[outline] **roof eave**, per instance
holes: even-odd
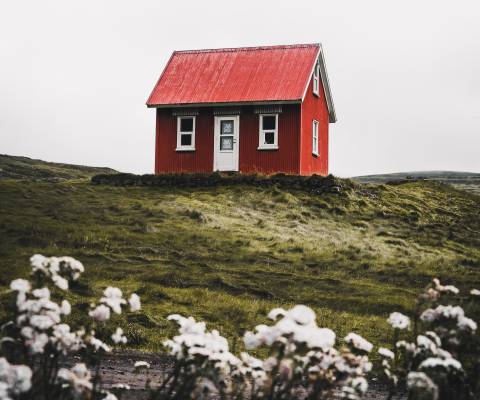
[[[147,108],[175,108],[198,107],[206,107],[213,106],[217,107],[228,106],[256,105],[275,104],[300,104],[302,101],[302,99],[294,99],[292,100],[272,100],[250,101],[226,102],[218,102],[196,103],[182,103],[160,104],[147,104]]]
[[[317,59],[321,60],[320,61],[320,74],[323,88],[327,105],[328,112],[329,116],[329,123],[336,123],[337,119],[335,110],[331,91],[325,62],[323,48],[321,44],[322,43],[318,43],[319,48],[309,76],[307,81],[305,87],[302,98],[302,103],[305,98],[308,87],[312,77]]]

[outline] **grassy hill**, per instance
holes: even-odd
[[[473,192],[480,195],[480,173],[463,172],[453,171],[416,171],[412,172],[409,172],[373,175],[359,176],[352,179],[364,183],[385,183],[390,181],[407,180],[432,180],[450,184],[457,188]]]
[[[103,174],[116,173],[117,171],[109,168],[93,167],[60,163],[46,162],[41,160],[31,159],[27,157],[4,155],[0,154],[0,179],[5,178],[25,180],[31,180],[56,181],[80,179],[85,179],[97,174]]]
[[[87,269],[81,284],[74,288],[72,299],[85,307],[100,294],[105,285],[114,285],[140,294],[144,303],[143,314],[126,321],[132,346],[157,350],[163,339],[174,331],[164,319],[169,313],[176,312],[200,318],[230,337],[265,320],[266,313],[273,307],[298,303],[310,305],[319,313],[319,324],[330,327],[343,334],[353,330],[383,344],[390,335],[385,319],[392,310],[407,312],[413,308],[415,296],[435,275],[462,288],[480,287],[480,197],[435,181],[415,181],[399,184],[368,185],[348,183],[340,193],[312,194],[301,190],[243,184],[208,188],[183,188],[94,185],[76,175],[74,180],[51,181],[0,179],[0,288],[0,301],[5,298],[6,287],[11,279],[28,272],[28,258],[35,253],[50,255],[71,255],[81,260]],[[73,174],[71,166],[66,166],[61,175]]]

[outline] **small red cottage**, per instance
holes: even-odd
[[[270,174],[279,173],[307,175],[315,174],[328,175],[328,137],[329,123],[334,123],[336,119],[321,44],[298,45],[206,50],[175,51],[172,55],[147,101],[147,107],[156,108],[156,138],[155,173],[233,171]]]

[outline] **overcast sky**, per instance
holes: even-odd
[[[480,172],[480,1],[369,1],[302,1],[267,1],[263,0],[221,1],[100,0],[16,1],[0,0],[0,153],[21,155],[53,161],[112,167],[123,171],[152,173],[154,164],[154,110],[146,108],[145,102],[172,50],[318,42],[323,43],[338,121],[330,126],[330,171],[341,176],[402,171],[444,169]]]

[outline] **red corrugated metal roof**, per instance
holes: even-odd
[[[304,44],[300,45],[256,47],[225,49],[178,51],[174,52],[147,101],[148,106],[212,103],[233,103],[265,101],[290,101],[301,100],[313,69],[314,64],[320,48],[319,44]]]

